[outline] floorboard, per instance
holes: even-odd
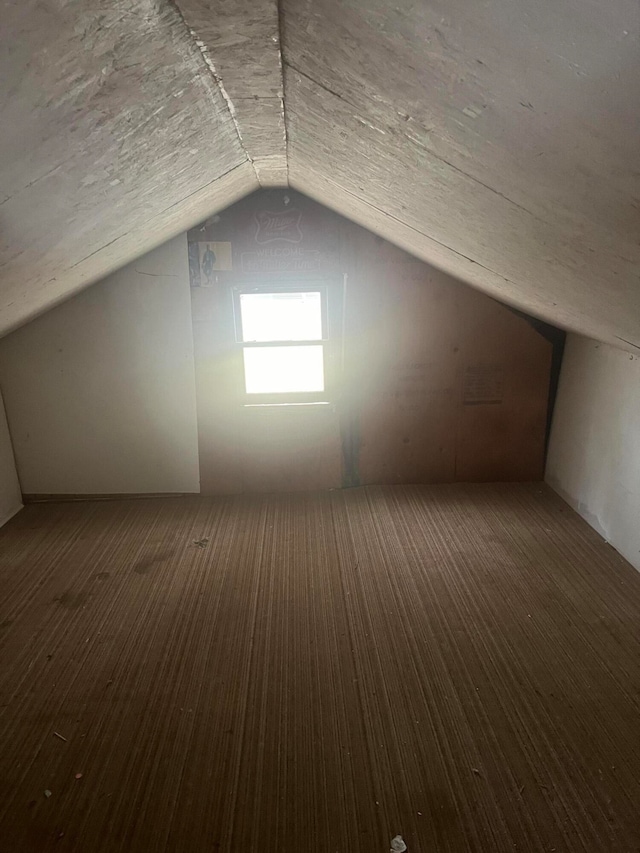
[[[0,531],[0,850],[153,853],[387,853],[392,838],[400,833],[410,853],[640,852],[640,575],[546,487],[538,484],[368,488],[312,494],[130,500],[30,505]]]

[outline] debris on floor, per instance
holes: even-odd
[[[43,793],[46,798],[50,798],[52,796],[52,792],[50,790],[46,789],[45,789]]]
[[[407,847],[403,839],[400,835],[396,835],[391,841],[391,846],[390,853],[406,853]]]
[[[193,543],[196,547],[203,548],[208,544],[210,538],[206,537],[198,540],[193,540]]]
[[[56,737],[65,742],[67,742],[67,739],[63,736],[57,732],[54,731],[53,733],[54,737]]]

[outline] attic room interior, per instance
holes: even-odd
[[[522,0],[394,0],[224,0],[4,0],[0,36],[0,699],[0,852],[474,853],[640,851],[640,360],[640,74],[640,16],[636,0],[566,0],[533,5]]]

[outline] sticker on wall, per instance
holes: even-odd
[[[200,280],[201,286],[210,286],[215,283],[215,271],[228,271],[232,270],[232,251],[230,242],[200,242],[198,245],[200,264]]]
[[[504,374],[501,366],[486,364],[466,366],[464,377],[463,396],[463,405],[499,404],[503,402],[504,390]]]
[[[294,209],[278,212],[260,211],[255,214],[256,228],[255,242],[262,245],[277,241],[283,241],[296,244],[302,241],[302,232],[300,227],[301,215],[300,211]]]
[[[188,256],[189,268],[190,284],[192,288],[201,287],[200,265],[199,246],[197,242],[188,242]]]
[[[320,252],[315,250],[307,250],[297,247],[288,247],[268,247],[252,252],[242,252],[241,257],[242,271],[251,273],[262,272],[314,272],[320,270],[321,264]]]

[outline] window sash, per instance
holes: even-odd
[[[260,394],[323,393],[326,387],[325,370],[325,354],[323,344],[319,342],[312,347],[300,347],[293,350],[289,347],[269,347],[265,348],[243,347],[243,357],[245,381],[245,389],[248,397]]]
[[[233,295],[235,335],[236,342],[244,346],[285,345],[300,345],[317,344],[328,340],[328,325],[327,292],[326,286],[301,282],[295,285],[279,286],[264,285],[258,286],[244,286],[234,288]],[[282,293],[319,293],[321,310],[321,337],[313,340],[295,341],[276,339],[265,341],[243,341],[242,318],[240,296],[244,294],[280,294]]]
[[[315,281],[306,281],[302,280],[286,285],[273,285],[269,283],[236,285],[232,287],[235,340],[241,362],[240,371],[242,386],[240,394],[242,405],[246,408],[274,405],[330,404],[334,396],[335,379],[333,375],[332,343],[329,334],[328,287],[324,282],[320,284]],[[240,294],[277,293],[321,293],[321,319],[322,339],[287,341],[283,340],[263,341],[243,341]],[[272,392],[263,394],[247,393],[246,388],[246,381],[242,351],[247,348],[298,346],[318,346],[322,346],[323,358],[324,390],[320,392]]]

